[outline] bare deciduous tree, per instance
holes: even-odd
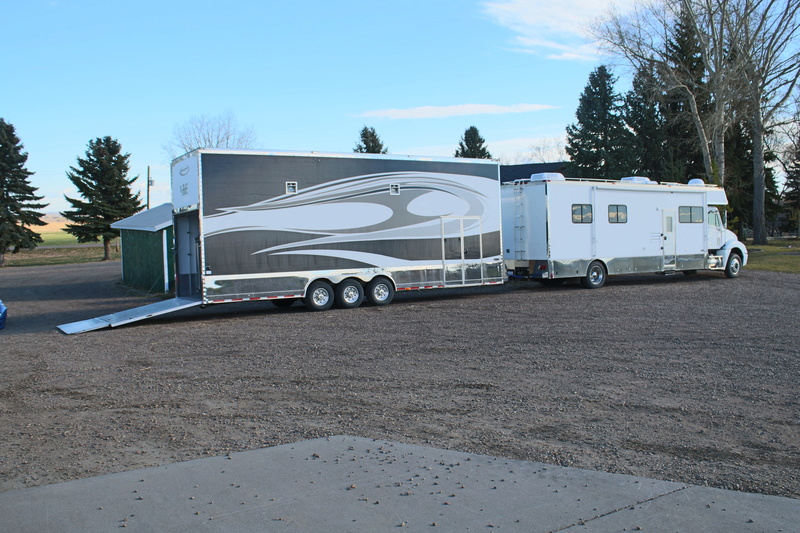
[[[556,137],[550,137],[546,138],[539,138],[537,143],[530,146],[530,159],[538,163],[562,162],[569,159],[565,150],[565,142],[564,138]]]
[[[738,32],[731,40],[730,46],[732,53],[743,66],[744,72],[743,81],[745,100],[753,132],[753,178],[754,182],[753,209],[753,244],[767,244],[767,231],[765,217],[765,163],[764,159],[766,131],[774,122],[793,94],[800,78],[800,48],[797,41],[800,36],[800,3],[795,0],[740,0],[735,2],[739,8],[727,23],[730,28],[737,28]]]
[[[624,58],[637,69],[653,66],[666,84],[665,91],[682,91],[689,106],[702,153],[707,179],[723,183],[725,175],[724,140],[725,133],[732,121],[732,104],[740,89],[739,76],[734,73],[740,68],[731,58],[727,48],[729,26],[722,24],[720,19],[729,18],[730,3],[712,0],[659,0],[639,5],[625,16],[614,12],[593,29],[593,34],[607,50]],[[674,42],[679,19],[689,24],[699,39],[700,51],[708,78],[702,89],[687,83],[684,73],[690,69],[688,65],[675,64],[669,54],[667,43]],[[714,109],[705,117],[701,111],[699,103],[701,90],[711,93]]]
[[[724,183],[725,175],[724,143],[726,131],[736,112],[748,116],[753,130],[754,182],[753,225],[755,244],[766,243],[764,165],[765,133],[791,95],[800,77],[800,49],[797,42],[800,35],[800,3],[795,0],[655,0],[625,16],[612,13],[595,31],[595,35],[609,50],[620,55],[637,67],[651,62],[658,68],[667,84],[684,91],[691,109],[703,153],[707,175]],[[712,99],[713,111],[705,124],[698,108],[696,95],[690,88],[680,83],[679,66],[671,65],[666,55],[666,43],[673,38],[677,20],[681,16],[691,24],[699,39],[700,51],[708,77],[706,85]]]
[[[191,116],[187,121],[176,126],[173,131],[173,138],[166,143],[163,147],[171,159],[198,148],[254,148],[256,137],[252,126],[240,126],[233,112],[229,110],[219,115],[211,116],[204,114]]]

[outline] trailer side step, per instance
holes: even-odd
[[[155,303],[91,319],[61,325],[57,328],[67,335],[86,332],[109,327],[114,327],[191,307],[202,305],[202,300],[197,298],[190,298],[180,297]]]

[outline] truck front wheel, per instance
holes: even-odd
[[[606,281],[607,273],[603,264],[599,261],[593,261],[589,266],[586,274],[581,280],[581,284],[586,288],[593,289],[597,289],[602,287]]]
[[[322,311],[330,309],[334,301],[334,293],[331,285],[324,281],[315,281],[309,285],[304,300],[305,305],[312,311]]]
[[[741,271],[742,265],[742,260],[740,255],[736,253],[731,253],[728,260],[725,270],[725,275],[729,278],[733,278],[738,277]]]

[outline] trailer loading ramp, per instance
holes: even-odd
[[[178,297],[173,299],[158,302],[127,310],[91,319],[61,325],[57,326],[65,334],[76,334],[101,329],[107,327],[114,327],[149,318],[201,305],[203,299],[197,298]]]

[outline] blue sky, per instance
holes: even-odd
[[[3,81],[0,85],[0,115],[14,126],[29,155],[27,169],[35,173],[30,180],[54,212],[69,208],[62,195],[78,196],[65,174],[85,153],[89,140],[108,135],[117,139],[131,156],[132,171],[143,194],[148,165],[156,185],[151,189],[151,206],[169,201],[169,159],[163,147],[173,136],[174,128],[194,115],[234,113],[240,124],[254,128],[258,149],[351,152],[364,125],[374,127],[392,154],[452,156],[464,131],[473,124],[479,129],[493,155],[505,162],[526,162],[532,145],[563,137],[591,71],[604,62],[581,32],[612,3],[605,0],[515,0],[297,1],[173,1],[3,0]],[[616,2],[621,9],[632,1]]]

